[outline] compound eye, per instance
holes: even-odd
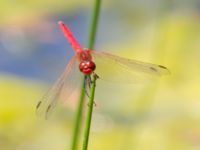
[[[95,69],[96,67],[95,63],[92,61],[81,61],[79,65],[79,67],[80,71],[86,75],[90,75]]]

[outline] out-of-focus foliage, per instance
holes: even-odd
[[[164,65],[170,69],[171,75],[164,77],[151,83],[139,85],[134,85],[114,83],[106,83],[102,81],[97,81],[96,100],[97,106],[94,111],[91,136],[90,135],[89,149],[103,150],[130,150],[134,149],[139,150],[195,150],[200,149],[200,92],[200,75],[200,19],[198,5],[198,1],[161,1],[158,3],[154,0],[148,3],[141,1],[133,1],[110,1],[108,6],[102,8],[102,16],[100,21],[98,38],[97,43],[97,49],[104,49],[111,50],[121,56]],[[61,150],[68,149],[70,143],[74,117],[74,111],[61,105],[50,119],[46,120],[35,115],[35,107],[38,101],[48,88],[49,84],[45,86],[44,77],[51,79],[52,75],[61,70],[62,66],[58,61],[63,61],[60,56],[65,53],[58,54],[61,49],[66,50],[67,42],[59,46],[55,44],[64,36],[60,33],[59,38],[52,30],[52,20],[56,20],[63,17],[70,22],[78,21],[79,17],[76,12],[89,8],[91,2],[81,1],[2,1],[0,4],[1,29],[0,46],[0,55],[10,56],[8,58],[1,57],[0,66],[0,150],[41,150],[45,149],[52,150],[58,149]],[[73,30],[78,31],[84,22],[79,22]],[[76,31],[76,36],[81,39],[80,37],[86,38],[86,35]],[[44,18],[43,25],[39,26],[37,22],[38,18]],[[10,72],[4,71],[11,66],[7,64],[10,60],[13,65]],[[27,19],[35,23],[27,28]],[[13,25],[18,27],[13,30],[12,26],[8,30],[5,25]],[[53,52],[45,53],[45,50],[53,48]],[[18,63],[21,59],[23,63],[21,69]],[[38,50],[42,56],[34,55]],[[86,10],[80,13],[88,15]],[[28,72],[35,73],[30,77]],[[18,51],[12,52],[18,46]],[[71,53],[69,48],[67,54]],[[75,13],[75,18],[71,18]],[[89,19],[83,17],[82,20]],[[9,41],[9,37],[13,37]],[[39,74],[43,72],[43,76]],[[23,57],[28,57],[27,60]]]

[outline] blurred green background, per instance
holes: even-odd
[[[162,78],[155,82],[139,85],[133,85],[117,83],[107,83],[97,80],[96,99],[97,107],[94,108],[94,112],[89,147],[92,150],[200,150],[200,26],[200,0],[194,0],[123,0],[103,1],[96,43],[96,49],[116,54],[121,56],[164,65],[170,69],[171,75]],[[6,0],[0,2],[0,125],[0,150],[62,150],[69,149],[74,121],[77,95],[65,106],[60,104],[50,118],[46,120],[35,115],[35,107],[38,101],[57,78],[73,55],[72,50],[57,26],[57,21],[62,20],[68,24],[82,45],[86,46],[88,34],[88,28],[93,1],[86,0],[80,1],[76,0],[72,1],[22,0]]]

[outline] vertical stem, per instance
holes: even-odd
[[[86,117],[85,128],[84,134],[83,145],[82,150],[87,150],[89,138],[90,130],[92,115],[94,102],[94,98],[96,83],[97,76],[95,74],[94,76],[91,87],[90,92],[90,97],[88,105],[87,116],[86,115],[87,119]]]
[[[79,101],[78,108],[76,114],[75,124],[74,126],[73,137],[72,141],[71,150],[77,150],[78,147],[79,137],[80,128],[82,120],[82,115],[84,100],[85,95],[84,84],[84,78],[81,86],[82,87]]]
[[[94,48],[96,33],[98,22],[99,18],[99,14],[100,10],[101,0],[95,0],[94,7],[93,9],[91,22],[90,27],[89,36],[88,43],[88,47],[89,49],[93,49]]]
[[[92,83],[90,94],[90,99],[88,108],[87,113],[85,125],[84,137],[83,141],[83,145],[82,149],[85,150],[87,150],[89,137],[91,121],[92,117],[93,105],[94,101],[94,97],[96,82],[97,77],[95,74]],[[101,2],[101,0],[95,0],[92,16],[90,27],[89,38],[88,44],[88,48],[92,50],[94,48],[96,33],[99,17],[100,8]]]
[[[84,84],[84,80],[83,78],[82,84],[80,97],[78,106],[76,116],[75,125],[73,133],[73,138],[71,148],[71,150],[77,150],[79,141],[79,135],[82,119],[82,114],[84,101],[85,93]],[[95,0],[94,7],[92,13],[91,23],[90,25],[89,32],[88,47],[89,49],[93,49],[95,42],[96,33],[98,21],[100,9],[100,4],[101,0]]]

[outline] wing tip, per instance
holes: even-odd
[[[171,74],[170,70],[166,67],[161,65],[157,65],[157,68],[156,66],[152,66],[148,68],[156,74],[160,76],[167,75]]]
[[[160,65],[157,66],[161,69],[162,69],[162,74],[160,75],[170,75],[171,73],[171,72],[167,67]]]

